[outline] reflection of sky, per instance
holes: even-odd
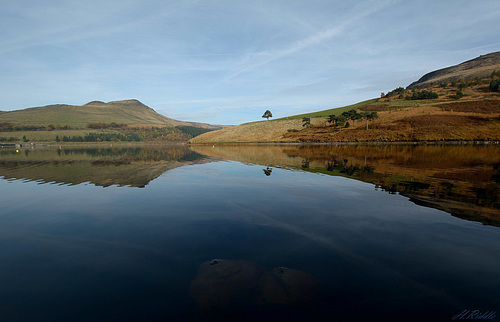
[[[143,283],[158,283],[166,287],[188,282],[201,262],[214,258],[248,259],[270,267],[287,266],[298,268],[346,288],[361,287],[354,274],[374,290],[366,291],[364,296],[380,297],[384,286],[375,281],[380,278],[391,286],[404,303],[406,295],[414,299],[422,295],[445,307],[466,307],[470,303],[499,303],[499,272],[500,232],[498,228],[461,220],[439,210],[416,206],[405,197],[375,190],[373,185],[345,178],[274,168],[271,176],[264,176],[262,166],[248,165],[235,162],[218,162],[206,164],[186,166],[169,171],[150,183],[144,190],[114,187],[102,188],[87,184],[68,186],[0,181],[0,244],[1,276],[8,277],[16,276],[19,283],[35,278],[15,275],[16,268],[33,275],[30,266],[47,268],[38,273],[46,278],[46,282],[40,281],[31,289],[29,285],[22,286],[28,292],[43,292],[42,288],[55,281],[56,273],[72,287],[91,292],[72,278],[73,274],[87,278],[91,286],[96,275],[119,274],[115,283],[112,279],[104,283],[112,288],[132,279],[141,292],[147,292]],[[16,287],[8,283],[0,298]],[[63,293],[72,291],[60,285]]]

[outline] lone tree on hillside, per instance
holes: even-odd
[[[264,114],[263,113],[262,118],[266,118],[267,120],[271,117],[273,116],[271,112],[272,111],[266,110]]]

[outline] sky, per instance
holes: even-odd
[[[491,52],[500,51],[500,0],[413,0],[342,1],[332,0],[122,0],[77,0],[3,0],[0,4],[0,110],[6,111],[53,104],[82,105],[92,100],[107,101],[138,99],[161,114],[178,120],[231,125],[260,120],[266,109],[276,118],[339,107],[374,98],[399,86],[405,87],[428,72],[460,63]]]

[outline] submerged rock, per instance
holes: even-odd
[[[267,310],[266,308],[275,307],[300,308],[313,307],[317,302],[318,281],[311,275],[302,271],[284,267],[280,267],[267,271],[261,266],[253,262],[242,260],[216,259],[202,263],[199,268],[197,275],[190,285],[190,294],[195,301],[199,310],[203,312],[234,312]]]
[[[190,294],[196,302],[200,310],[236,310],[253,305],[258,279],[265,272],[264,268],[255,263],[242,260],[215,259],[204,263],[199,267],[197,276],[192,282],[190,286]]]
[[[299,270],[283,267],[279,267],[263,274],[259,280],[259,298],[262,303],[267,304],[280,304],[290,306],[304,307],[314,305],[317,301],[317,297],[318,281],[311,275]]]

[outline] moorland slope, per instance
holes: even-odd
[[[292,116],[280,119],[248,123],[234,127],[203,134],[190,140],[191,144],[251,143],[306,142],[380,142],[451,141],[466,141],[479,140],[496,141],[500,140],[500,93],[491,90],[491,84],[500,78],[500,52],[486,55],[453,67],[437,71],[406,88],[399,87],[378,98],[362,102],[349,106],[306,114]],[[369,121],[365,119],[351,121],[343,126],[336,126],[328,121],[330,115],[339,116],[348,110],[354,110],[358,113],[377,113],[377,118]],[[310,118],[310,124],[305,123],[302,118]]]
[[[434,83],[451,82],[461,80],[470,81],[476,79],[483,79],[489,76],[496,70],[500,71],[500,52],[493,52],[453,66],[430,72],[421,77],[418,81],[414,82],[408,86],[408,89],[425,87]]]

